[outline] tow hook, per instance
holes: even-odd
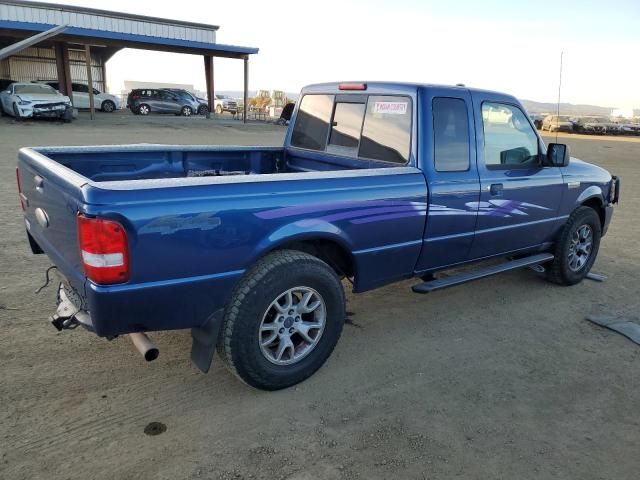
[[[83,305],[77,294],[70,290],[65,289],[64,283],[60,283],[58,287],[56,312],[53,315],[49,316],[49,320],[55,328],[59,331],[66,329],[73,329],[81,325],[89,330],[93,330],[91,319],[87,311],[77,305]],[[73,298],[77,299],[74,301],[70,300]]]
[[[52,324],[58,331],[62,331],[64,329],[75,329],[80,323],[74,316],[79,312],[69,301],[63,301],[58,304],[56,311],[49,319]]]

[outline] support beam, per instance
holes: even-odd
[[[215,104],[214,74],[214,61],[213,57],[209,55],[205,55],[204,58],[205,73],[206,87],[206,91],[208,100],[208,104],[209,112],[214,112]]]
[[[57,42],[55,44],[55,51],[58,81],[58,88],[63,94],[68,96],[73,102],[72,91],[72,83],[70,69],[70,63],[67,43]]]
[[[243,103],[243,123],[247,123],[248,100],[248,79],[249,71],[248,60],[248,56],[244,56],[244,80]]]
[[[16,54],[25,49],[33,46],[38,43],[57,35],[65,30],[68,25],[60,25],[15,43],[4,48],[0,49],[0,60]]]
[[[89,45],[85,45],[85,57],[87,72],[88,86],[88,90],[90,109],[90,119],[93,120],[95,115],[95,102],[93,90],[92,71],[91,53]]]

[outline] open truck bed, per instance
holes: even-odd
[[[311,237],[337,240],[362,263],[379,246],[405,242],[406,255],[393,252],[397,261],[362,278],[358,287],[364,289],[393,280],[413,269],[413,257],[417,254],[424,225],[425,178],[417,168],[373,161],[338,158],[319,160],[312,157],[286,156],[284,148],[268,147],[134,145],[126,146],[60,147],[22,148],[19,153],[18,174],[25,207],[25,221],[33,250],[47,253],[64,278],[65,287],[80,309],[90,311],[88,328],[105,337],[127,333],[186,328],[202,325],[214,310],[220,309],[234,285],[256,258],[286,242],[293,242]],[[128,242],[129,277],[126,282],[106,286],[87,279],[77,232],[79,216],[112,220],[123,226]],[[410,228],[378,234],[371,225],[358,228],[351,222],[340,232],[326,220],[312,221],[326,210],[373,206],[387,206],[380,213],[414,209],[413,202],[423,206]]]

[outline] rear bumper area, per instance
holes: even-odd
[[[99,336],[107,337],[136,332],[148,332],[164,330],[184,329],[203,326],[214,312],[220,310],[244,271],[240,270],[231,272],[191,278],[131,285],[100,286],[87,281],[85,290],[86,300],[90,314],[92,330]]]

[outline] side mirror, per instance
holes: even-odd
[[[570,157],[569,149],[568,145],[564,144],[554,143],[550,143],[547,148],[547,165],[559,167],[565,167],[569,165]]]

